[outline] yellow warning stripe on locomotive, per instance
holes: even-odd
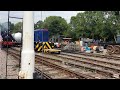
[[[35,51],[38,51],[39,52],[43,50],[44,49],[51,49],[55,46],[49,45],[52,43],[46,42],[41,43],[37,42],[39,43],[35,43]]]

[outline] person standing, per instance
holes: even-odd
[[[83,48],[84,44],[84,43],[82,39],[80,37],[80,51],[84,52],[82,51],[84,51],[84,46]]]
[[[2,47],[2,36],[0,34],[0,51]]]

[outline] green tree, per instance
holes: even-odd
[[[116,43],[116,36],[119,34],[120,30],[120,25],[119,27],[120,23],[120,22],[119,18],[120,19],[119,15],[117,15],[116,16],[115,11],[107,11],[106,10],[105,15],[107,15],[107,18],[105,20],[105,27],[109,30],[109,34],[107,35],[109,40],[110,40],[110,39],[115,41]]]
[[[35,29],[42,29],[43,28],[43,24],[44,22],[40,20],[34,25]]]
[[[19,22],[14,25],[14,29],[13,32],[15,33],[19,31],[21,32],[23,27],[23,23],[21,22]]]
[[[44,23],[43,27],[49,30],[50,38],[52,36],[61,35],[66,31],[67,31],[69,27],[65,19],[59,16],[51,16],[47,17],[44,21]]]
[[[78,13],[77,16],[73,17],[75,16],[71,17],[70,24],[72,28],[72,32],[76,33],[75,34],[75,38],[79,38],[81,35],[83,38],[85,31],[84,33],[85,27],[85,22],[84,13]]]
[[[109,40],[110,40],[114,39],[116,42],[116,36],[119,32],[120,34],[120,19],[119,21],[120,17],[118,16],[116,16],[114,11],[86,11],[83,13],[78,13],[76,16],[72,17],[71,16],[70,24],[72,28],[72,31],[74,31],[76,35],[76,38],[83,37],[91,38],[96,39],[103,39],[104,41]]]
[[[68,24],[68,29],[65,31],[64,31],[63,35],[66,37],[72,38],[73,41],[77,40],[76,39],[76,33],[72,28],[70,24]]]
[[[14,29],[14,23],[11,23],[10,21],[10,31],[12,32]]]

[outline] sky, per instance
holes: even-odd
[[[42,11],[42,21],[44,21],[46,17],[51,16],[59,16],[63,17],[69,24],[71,16],[75,16],[78,14],[76,13],[83,12],[85,11]],[[8,15],[7,17],[8,13],[7,11],[0,11],[0,23],[7,22],[8,18]],[[23,11],[11,11],[10,14],[10,16],[14,17],[18,17],[23,18]],[[34,23],[35,23],[40,20],[41,20],[41,11],[34,11]],[[23,20],[17,19],[11,19],[9,20],[13,23],[16,23],[21,21]]]

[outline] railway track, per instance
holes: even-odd
[[[88,70],[87,72],[89,71],[95,72],[94,75],[91,75],[91,73],[87,73],[87,74],[93,76],[97,78],[98,75],[98,78],[103,78],[107,77],[105,78],[119,78],[120,68],[120,63],[116,62],[112,62],[105,60],[95,59],[91,59],[86,57],[82,57],[77,55],[65,53],[61,53],[60,55],[49,55],[49,57],[45,56],[45,54],[41,56],[41,58],[43,57],[57,63],[61,63],[66,66],[68,66],[68,70],[69,69],[73,67],[73,70],[76,71],[80,72],[81,68],[83,69],[87,69]],[[104,75],[105,77],[100,77],[102,76],[100,75]],[[57,57],[53,59],[53,56]],[[62,59],[57,59],[57,58],[61,58]],[[82,69],[81,73],[83,71]],[[86,73],[86,72],[83,72],[85,73]]]
[[[37,68],[35,66],[35,72],[38,72],[36,74],[38,75],[34,77],[38,79],[40,78],[47,79],[51,79],[51,77],[50,77],[44,73],[43,74],[42,72],[42,77],[37,77],[40,76],[41,76],[41,72],[43,71],[41,71]],[[15,58],[15,59],[20,60],[20,53],[19,55],[18,50],[13,51],[9,50],[8,53]],[[5,51],[6,51],[6,50],[5,49]]]
[[[110,65],[119,66],[120,68],[120,61],[112,60],[101,59],[99,58],[87,57],[80,55],[68,53],[61,53],[61,55],[57,55],[58,57],[61,56],[59,57],[64,56],[74,57],[76,59],[81,59],[85,61],[86,59],[89,63],[91,61],[94,62],[92,61],[99,63],[101,63]]]
[[[49,60],[50,58],[49,59],[44,57],[44,58],[41,56],[36,55],[36,61],[37,63],[41,63],[50,67],[51,69],[52,67],[52,72],[56,72],[52,74],[54,75],[52,76],[51,74],[51,78],[52,77],[55,79],[92,79],[96,78],[85,74],[80,73],[70,70],[68,66],[59,64],[55,62]],[[49,72],[51,71],[48,70],[48,72],[47,71],[46,73],[50,74],[48,73]],[[42,71],[45,72],[44,70]],[[59,75],[61,76],[58,76]]]
[[[66,52],[60,52],[62,53],[66,53],[70,54],[68,53],[74,54],[86,56],[89,57],[87,56],[92,57],[90,56],[94,57],[108,60],[112,59],[113,60],[117,60],[115,61],[119,60],[118,61],[120,60],[120,56],[113,55],[109,55],[97,54],[90,53],[76,52],[68,52],[64,51]],[[16,50],[20,50],[20,48],[12,48],[10,49]]]
[[[88,69],[90,69],[96,71],[96,72],[101,74],[101,73],[105,75],[107,75],[111,77],[113,77],[119,78],[120,70],[120,64],[116,63],[102,61],[98,61],[93,59],[93,60],[87,58],[86,60],[86,58],[82,59],[80,57],[76,57],[70,54],[71,55],[67,54],[63,54],[59,55],[49,55],[48,58],[48,59],[53,57],[53,56],[56,56],[53,58],[55,58],[55,59],[54,59],[50,59],[55,61],[57,59],[56,58],[60,58],[62,58],[58,60],[61,61],[63,63],[65,63],[71,66],[82,67]],[[46,55],[43,57],[48,57]],[[116,76],[117,74],[117,77]]]
[[[116,60],[120,60],[120,57],[115,55],[109,55],[97,54],[89,53],[77,52],[65,52],[68,53],[76,54],[81,55],[88,56],[92,57],[90,56],[100,58],[102,59],[105,58],[109,60],[111,59]]]
[[[53,62],[47,59],[46,61],[46,58],[42,58],[42,57],[36,55],[35,60],[37,65],[35,65],[35,68],[37,69],[35,69],[40,75],[41,71],[43,75],[44,73],[44,76],[48,76],[46,78],[50,77],[48,78],[51,79],[49,78],[53,79],[94,79],[95,77],[85,74],[76,72],[72,70],[70,70],[68,66],[56,63],[57,62]],[[17,54],[16,51],[9,51],[9,53],[13,55],[15,57],[19,57],[20,56],[18,52]]]

